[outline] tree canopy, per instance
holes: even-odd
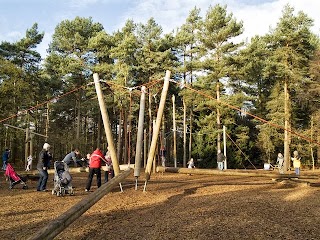
[[[226,6],[217,4],[208,8],[202,18],[201,9],[196,7],[191,9],[184,23],[177,29],[165,34],[154,18],[150,18],[146,23],[138,23],[128,19],[122,28],[112,33],[106,32],[102,24],[94,22],[92,18],[80,17],[70,20],[64,20],[56,26],[46,57],[42,59],[36,49],[43,39],[44,33],[39,32],[37,22],[26,32],[25,37],[14,43],[4,41],[0,43],[0,103],[2,111],[0,115],[4,122],[24,128],[35,126],[35,131],[49,135],[48,141],[55,146],[56,157],[60,158],[71,149],[77,147],[84,153],[92,151],[95,146],[106,148],[107,143],[103,131],[100,112],[92,82],[92,73],[97,72],[102,80],[103,90],[119,155],[123,162],[133,161],[137,128],[141,85],[147,86],[148,100],[144,127],[148,133],[145,140],[150,143],[153,121],[156,115],[165,71],[170,69],[172,76],[163,120],[159,146],[166,147],[168,164],[173,164],[173,112],[171,96],[176,95],[176,106],[178,162],[183,163],[187,157],[202,160],[195,163],[202,167],[216,167],[216,155],[218,151],[227,148],[228,167],[243,168],[258,166],[265,162],[275,161],[278,152],[283,152],[287,161],[292,150],[300,151],[304,162],[320,158],[319,113],[319,37],[311,29],[313,22],[304,12],[297,12],[289,5],[285,6],[276,26],[265,35],[255,36],[247,43],[240,41],[244,28],[241,19],[236,19]],[[15,158],[23,159],[24,138],[23,133],[0,126],[0,132],[5,138],[0,144],[2,148],[12,146],[15,150]],[[222,126],[226,126],[228,139],[225,147],[222,141]],[[40,146],[44,139],[35,138],[36,143]]]

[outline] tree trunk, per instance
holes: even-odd
[[[76,123],[76,137],[77,143],[78,143],[80,135],[80,117],[81,113],[80,115],[81,110],[80,112],[81,105],[80,96],[80,92],[77,96],[76,109],[77,116],[75,117],[77,118]]]
[[[172,95],[173,109],[173,152],[174,166],[176,169],[177,165],[177,155],[176,151],[177,147],[176,142],[176,126],[175,109],[175,95]]]
[[[289,131],[288,133],[289,127],[290,116],[289,105],[289,99],[288,86],[287,81],[285,81],[284,86],[284,102],[285,100],[284,107],[285,126],[284,135],[284,169],[286,173],[289,170],[290,166],[290,157],[289,138]]]
[[[218,101],[217,112],[217,126],[218,130],[217,139],[217,152],[220,151],[221,151],[221,135],[220,131],[221,127],[220,112],[220,108],[219,110],[220,104],[219,105],[220,101],[220,84],[218,80],[217,82],[216,89],[217,103]]]
[[[193,131],[192,126],[193,117],[192,113],[192,109],[191,107],[190,114],[190,119],[189,132],[190,130],[189,135],[189,157],[188,159],[190,160],[192,156],[191,157],[192,153],[192,129]]]
[[[132,91],[130,91],[130,104],[129,108],[128,125],[128,147],[127,151],[128,157],[128,162],[126,163],[130,164],[131,160],[131,137],[132,121]]]
[[[122,138],[123,134],[123,108],[121,105],[119,117],[118,132],[117,150],[117,155],[119,162],[122,162],[122,156],[123,140],[122,142],[123,136]]]
[[[47,106],[46,118],[45,127],[45,135],[48,136],[49,130],[49,119],[50,121],[49,114],[50,113],[49,106],[50,106],[48,101]],[[47,137],[45,140],[46,141],[48,141]]]
[[[127,115],[125,111],[124,116],[124,125],[123,129],[124,137],[124,163],[127,163],[128,161],[128,155],[126,154],[128,149],[128,134]]]

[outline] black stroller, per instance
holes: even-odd
[[[67,164],[62,161],[55,161],[54,164],[54,187],[52,191],[52,195],[63,196],[66,194],[74,195],[74,192],[71,184],[72,178],[69,172]]]
[[[5,174],[8,179],[10,184],[9,188],[11,189],[17,184],[21,183],[24,186],[21,188],[26,189],[28,188],[25,182],[26,182],[26,178],[21,176],[17,174],[11,165],[11,164],[8,163],[6,167],[6,169]]]

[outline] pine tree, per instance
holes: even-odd
[[[103,32],[103,26],[99,23],[94,23],[91,18],[85,18],[77,17],[72,20],[65,20],[58,24],[53,35],[53,38],[48,50],[49,54],[46,60],[46,68],[48,73],[56,82],[60,82],[62,88],[58,91],[67,92],[80,87],[92,81],[92,74],[93,67],[96,62],[95,50],[90,47],[90,40]],[[79,142],[81,121],[82,117],[82,104],[87,99],[84,91],[80,90],[76,93],[68,98],[63,99],[54,107],[60,107],[57,112],[61,122],[59,123],[65,122],[64,126],[69,129],[67,137],[63,138],[69,143],[74,143],[74,137],[78,143]],[[73,101],[75,104],[70,105]],[[72,96],[76,98],[71,99]]]
[[[289,146],[291,141],[289,132],[288,130],[295,126],[296,119],[293,119],[293,110],[295,107],[294,99],[297,93],[302,90],[305,81],[308,80],[308,71],[309,61],[314,53],[315,47],[312,42],[313,35],[310,29],[312,25],[312,20],[307,15],[302,12],[298,12],[298,14],[294,16],[294,9],[288,5],[283,9],[283,14],[278,23],[275,29],[270,32],[266,37],[268,45],[268,49],[273,53],[267,62],[267,65],[265,69],[265,74],[267,78],[273,79],[280,84],[283,88],[284,99],[283,103],[284,113],[284,147],[285,169],[287,170],[289,166],[290,149]]]
[[[238,22],[232,15],[227,13],[226,6],[222,6],[218,4],[208,9],[199,34],[199,38],[201,43],[202,60],[203,58],[202,67],[205,75],[197,80],[197,85],[202,87],[202,89],[206,89],[206,94],[216,96],[216,102],[212,100],[204,102],[198,102],[198,108],[202,112],[198,120],[202,130],[212,132],[213,128],[218,130],[206,136],[208,144],[211,146],[211,152],[214,152],[213,143],[215,142],[214,138],[217,138],[217,150],[221,150],[221,131],[222,127],[221,120],[220,94],[223,90],[222,79],[227,78],[232,70],[232,66],[230,63],[230,56],[234,55],[238,49],[240,45],[233,43],[233,39],[241,34],[243,30],[242,22]],[[215,114],[212,109],[217,109]]]

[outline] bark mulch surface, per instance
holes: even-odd
[[[144,239],[148,240],[159,239],[299,239],[320,239],[320,179],[311,179],[311,184],[300,183],[295,181],[287,180],[278,182],[269,177],[230,176],[208,175],[193,175],[170,173],[157,173],[152,175],[147,185],[147,191],[143,193],[144,175],[139,179],[138,190],[135,190],[135,181],[133,177],[128,177],[122,184],[124,192],[120,193],[120,188],[116,187],[58,235],[54,239]],[[5,180],[2,172],[0,178],[0,239],[27,239],[44,227],[51,221],[56,218],[96,190],[96,180],[93,181],[92,192],[86,193],[84,189],[88,173],[72,173],[75,195],[59,197],[50,193],[53,186],[53,174],[49,174],[48,186],[49,192],[36,192],[37,181],[29,179],[27,182],[29,189],[23,190],[21,185],[16,185],[13,190],[8,189],[9,184]]]

